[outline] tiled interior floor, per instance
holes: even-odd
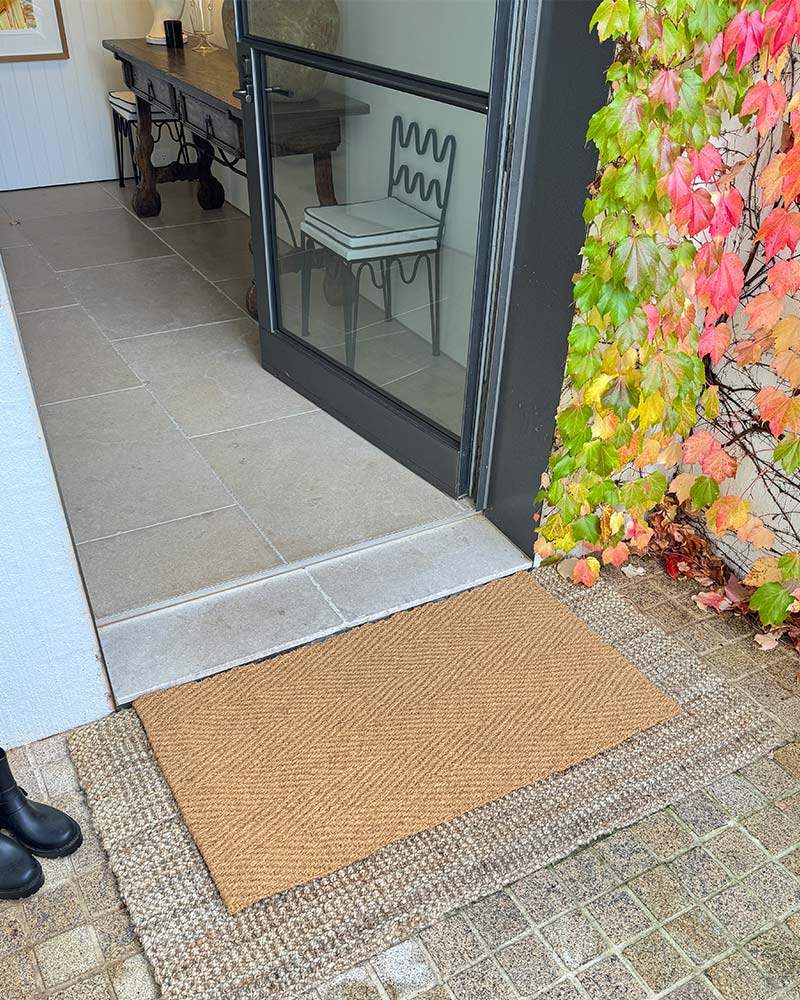
[[[635,605],[694,652],[700,650],[708,667],[735,683],[743,699],[753,699],[786,728],[786,746],[697,794],[447,917],[348,973],[318,984],[303,1000],[644,1000],[798,1000],[800,993],[800,699],[796,654],[780,650],[764,653],[754,644],[749,624],[737,617],[701,613],[691,601],[692,584],[670,580],[654,563],[644,563],[647,575],[629,580],[618,574],[615,581]],[[83,822],[88,843],[70,860],[46,863],[46,887],[29,901],[0,904],[0,995],[5,1000],[155,1000],[160,994],[131,929],[79,791],[63,736],[13,751],[12,762],[25,786],[70,810]]]
[[[133,188],[104,183],[0,193],[0,247],[44,425],[117,696],[121,700],[196,672],[197,676],[341,626],[346,618],[310,576],[278,584],[270,592],[311,602],[302,620],[315,628],[298,634],[271,631],[287,622],[284,605],[264,617],[265,592],[236,590],[337,554],[468,517],[468,511],[260,368],[257,325],[242,309],[252,270],[249,219],[230,205],[208,213],[199,208],[191,183],[162,185],[162,215],[141,221],[127,207]],[[373,304],[364,299],[358,361],[373,379],[406,384],[411,403],[415,392],[431,392],[441,409],[460,399],[463,370],[443,356],[432,360],[429,346],[397,320],[386,323]],[[171,611],[177,604],[208,620],[209,605],[191,602],[221,592],[229,594],[224,611],[239,632],[250,630],[228,658],[218,649],[192,650],[196,669],[175,651],[174,637],[188,630]],[[317,274],[312,305],[314,338],[331,353],[344,351]],[[142,681],[131,658],[145,637],[171,662],[169,676],[152,667]],[[446,392],[429,379],[433,361],[448,381]],[[218,626],[222,604],[212,606]],[[241,596],[248,609],[230,604]]]

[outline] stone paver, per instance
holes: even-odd
[[[764,654],[742,631],[742,619],[726,622],[691,606],[692,583],[669,580],[653,563],[642,562],[646,576],[620,582],[626,597],[669,627],[676,639],[696,651],[701,642],[708,668],[741,687],[743,697],[753,697],[785,727],[787,745],[679,802],[444,918],[351,971],[319,983],[300,1000],[680,1000],[800,1000],[800,686],[793,680],[798,658],[782,650]],[[85,844],[73,858],[45,862],[46,887],[25,902],[0,902],[0,1000],[158,1000],[161,994],[132,927],[75,778],[63,734],[11,752],[13,766],[31,792],[75,814],[84,826]]]

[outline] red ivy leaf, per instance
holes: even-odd
[[[703,81],[707,82],[713,75],[717,73],[725,61],[725,57],[723,53],[723,34],[719,33],[713,40],[707,50],[703,58],[701,66]]]
[[[690,190],[687,199],[681,207],[676,209],[674,216],[675,223],[681,228],[686,227],[690,236],[695,236],[708,227],[714,215],[715,211],[711,196],[707,190],[701,188]]]
[[[736,311],[744,280],[743,266],[738,254],[730,252],[722,255],[719,266],[709,275],[697,279],[697,292],[702,304],[710,304],[714,313],[713,319],[723,313],[731,315]]]
[[[768,282],[773,293],[779,297],[794,293],[800,289],[800,261],[793,260],[781,261],[776,262],[768,273]]]
[[[739,223],[743,208],[743,200],[737,189],[731,188],[728,192],[720,196],[711,223],[709,232],[712,236],[725,238]]]
[[[800,431],[800,397],[790,397],[772,385],[762,389],[755,397],[755,403],[763,420],[768,421],[772,433],[776,438],[787,429],[796,432]]]
[[[730,345],[732,334],[729,326],[723,322],[719,324],[705,327],[699,339],[698,351],[700,358],[709,355],[713,364],[718,364]]]
[[[765,80],[761,80],[752,87],[743,100],[741,112],[744,116],[756,112],[756,126],[759,133],[762,137],[772,129],[781,118],[786,105],[786,93],[782,84],[778,80],[769,85]]]
[[[770,54],[774,57],[789,45],[795,35],[800,28],[800,0],[774,0],[767,10],[765,17],[765,36],[768,42]]]
[[[734,17],[725,30],[723,40],[723,49],[726,59],[735,47],[737,51],[736,72],[740,72],[742,68],[750,62],[759,51],[762,45],[764,36],[764,23],[759,11],[749,13],[744,9]]]
[[[670,69],[663,69],[656,76],[650,86],[647,93],[654,107],[665,104],[671,114],[675,111],[679,102],[679,92],[681,80],[677,71]]]
[[[771,259],[782,250],[788,248],[793,252],[800,238],[800,213],[790,213],[784,208],[776,208],[771,211],[762,224],[756,235],[756,239],[764,241],[767,261]]]
[[[800,146],[796,145],[780,158],[778,172],[781,178],[781,192],[787,206],[800,194]]]
[[[745,309],[749,318],[748,329],[763,330],[771,330],[782,316],[783,312],[783,301],[770,290],[757,296],[749,302]]]
[[[735,475],[737,467],[736,459],[724,451],[718,440],[707,430],[698,430],[691,435],[683,442],[683,452],[685,462],[690,464],[699,463],[704,474],[713,478],[718,482]]]
[[[723,165],[719,152],[713,144],[709,142],[699,151],[691,149],[687,153],[692,166],[694,176],[699,177],[706,182],[712,179],[716,171],[722,171]]]

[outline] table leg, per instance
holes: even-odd
[[[337,204],[334,188],[331,153],[327,151],[313,154],[315,185],[321,207]]]
[[[197,201],[204,210],[220,209],[225,201],[225,192],[223,186],[212,174],[212,165],[214,161],[214,153],[213,146],[205,139],[199,136],[195,136],[195,144],[197,152],[198,182]]]
[[[152,132],[152,122],[151,107],[148,102],[137,96],[138,137],[136,153],[136,161],[139,171],[139,182],[132,201],[132,209],[138,217],[148,217],[159,216],[161,209],[161,200],[157,188],[156,172],[151,159],[154,143]]]

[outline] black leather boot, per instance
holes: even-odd
[[[82,833],[78,823],[62,811],[48,805],[30,800],[24,790],[17,785],[10,768],[5,751],[0,749],[0,828],[8,831],[19,844],[32,853],[45,858],[59,858],[73,853],[82,844]]]
[[[44,882],[44,875],[40,864],[30,853],[10,837],[0,834],[0,899],[19,899],[28,897],[37,892]]]

